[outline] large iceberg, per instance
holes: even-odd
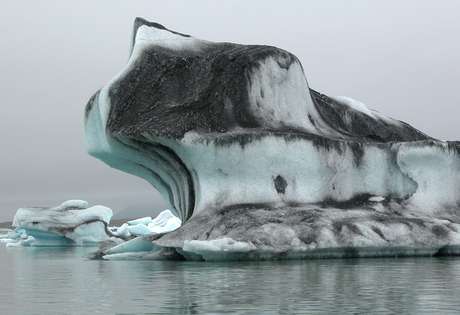
[[[175,258],[215,260],[256,259],[284,259],[330,257],[460,254],[460,143],[436,140],[406,124],[369,109],[362,103],[346,97],[330,97],[310,89],[299,60],[289,52],[274,47],[210,42],[168,30],[164,26],[138,18],[135,22],[130,56],[127,67],[91,98],[85,109],[85,140],[88,153],[113,167],[145,179],[162,194],[173,213],[183,221],[182,226],[172,232],[141,235],[142,241],[131,241],[143,252],[176,252]]]

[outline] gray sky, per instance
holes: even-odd
[[[117,212],[131,205],[150,204],[158,209],[164,207],[161,197],[147,182],[109,167],[86,154],[83,133],[83,110],[90,96],[123,69],[127,60],[133,22],[136,16],[160,23],[170,29],[208,40],[273,45],[294,53],[303,64],[310,87],[330,96],[344,95],[363,102],[369,107],[389,116],[406,122],[434,137],[449,140],[460,140],[460,1],[367,1],[113,1],[16,1],[0,0],[0,145],[0,221],[12,220],[17,208],[25,206],[55,206],[68,199],[86,199],[91,205],[104,204]]]

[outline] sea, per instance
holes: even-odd
[[[87,247],[10,247],[0,244],[0,314],[460,314],[460,257],[326,259],[293,261],[219,262],[162,261],[128,261],[84,260],[81,256],[96,249]]]

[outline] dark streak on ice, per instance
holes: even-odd
[[[98,103],[99,101],[100,90],[98,90],[90,99],[87,104],[85,108],[85,122],[89,115],[89,114],[93,107],[95,103]]]
[[[274,180],[274,182],[275,188],[278,194],[285,194],[286,186],[287,188],[288,184],[286,180],[282,177],[279,174]]]
[[[391,124],[379,119],[373,119],[365,114],[355,110],[351,110],[348,106],[344,105],[329,97],[311,89],[309,89],[316,108],[322,119],[328,123],[331,127],[345,135],[351,136],[357,140],[363,140],[381,142],[392,142],[396,141],[401,142],[428,140],[432,138],[405,123],[400,122],[400,125]]]
[[[106,129],[124,136],[129,136],[146,132],[156,136],[179,139],[187,132],[192,130],[204,133],[223,132],[235,127],[256,128],[261,126],[261,122],[255,118],[250,110],[248,90],[250,83],[250,73],[259,67],[259,63],[270,56],[288,60],[288,64],[298,61],[292,54],[274,47],[266,46],[251,46],[224,43],[206,46],[199,54],[194,51],[170,51],[160,47],[146,48],[136,61],[136,65],[129,72],[112,84],[109,90],[111,109]],[[225,105],[227,101],[231,103],[231,112]]]

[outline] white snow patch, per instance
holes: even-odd
[[[136,47],[141,46],[148,44],[155,44],[165,48],[178,51],[185,50],[194,51],[198,51],[204,43],[208,41],[201,40],[190,36],[188,37],[173,33],[170,31],[148,26],[146,25],[141,25],[138,29],[135,37],[133,51],[136,50]]]
[[[88,202],[83,200],[69,200],[64,202],[60,205],[49,209],[49,210],[56,211],[61,211],[69,209],[86,209],[88,206]]]
[[[352,108],[365,114],[373,118],[374,118],[373,114],[372,113],[365,104],[359,101],[357,101],[349,97],[343,96],[337,96],[333,97],[329,97],[339,102],[340,103],[347,105]]]
[[[149,225],[149,229],[150,228],[152,232],[160,234],[161,233],[165,233],[173,231],[177,229],[181,226],[182,222],[179,218],[175,217],[176,218],[171,218],[167,220],[166,224],[163,226],[161,226]]]
[[[153,233],[165,233],[170,232],[175,230],[181,226],[182,222],[179,218],[172,214],[171,210],[164,210],[155,218],[146,217],[133,220],[130,221],[117,228],[117,227],[112,228],[113,233],[121,237],[125,237],[131,235],[139,236],[148,234]]]
[[[147,234],[151,233],[151,229],[146,225],[142,224],[136,224],[138,225],[128,226],[128,230],[131,235],[135,235],[138,236]]]
[[[142,217],[144,218],[140,218],[133,220],[127,222],[128,225],[136,225],[140,224],[147,225],[151,223],[152,222],[152,218],[150,217]]]

